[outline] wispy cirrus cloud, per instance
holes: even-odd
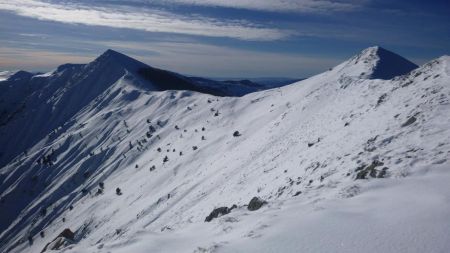
[[[256,10],[274,12],[292,12],[315,13],[340,12],[345,11],[353,11],[362,8],[370,1],[368,0],[291,0],[162,0],[162,2],[184,4],[188,5],[209,6],[233,8],[241,9]]]
[[[39,19],[72,24],[78,24],[140,30],[151,32],[157,32],[214,37],[225,37],[243,40],[264,41],[279,40],[290,36],[294,32],[273,28],[269,28],[262,25],[243,20],[222,20],[198,16],[185,16],[165,11],[150,9],[142,10],[134,7],[117,5],[105,7],[88,6],[71,3],[59,4],[34,0],[0,0],[0,10],[9,11],[22,16]]]

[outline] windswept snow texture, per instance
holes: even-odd
[[[400,75],[388,80],[377,78],[377,71],[391,65],[378,48],[370,48],[331,70],[288,86],[249,94],[242,97],[218,97],[193,91],[160,91],[136,72],[142,66],[137,62],[118,62],[106,55],[87,65],[66,65],[51,73],[34,77],[25,85],[28,95],[16,107],[21,109],[6,119],[0,128],[3,167],[0,172],[0,252],[40,252],[66,228],[74,232],[74,238],[47,246],[63,252],[449,252],[450,214],[450,57],[444,56],[404,74],[405,65],[389,71]],[[205,218],[216,208],[238,206],[229,212],[206,223]],[[267,201],[259,210],[249,211],[246,206],[254,196]]]

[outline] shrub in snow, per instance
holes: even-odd
[[[163,160],[163,163],[165,163],[169,161],[169,159],[166,155]]]
[[[265,204],[267,204],[267,202],[263,200],[258,197],[253,197],[249,203],[247,208],[248,208],[249,211],[254,211],[259,209]]]
[[[156,169],[155,165],[151,166],[149,170],[152,171]]]
[[[235,131],[233,134],[234,137],[238,137],[241,136],[240,132],[239,131]]]
[[[122,192],[120,188],[118,186],[116,189],[116,194],[118,195],[122,195]]]
[[[158,152],[161,152],[162,150],[159,146],[157,149]]]
[[[99,182],[99,187],[102,189],[104,189],[104,183],[103,182]]]
[[[176,124],[175,126],[175,129],[178,130],[179,130],[179,128]]]
[[[193,146],[192,148],[194,151],[198,149],[198,147],[197,146]]]
[[[202,136],[201,140],[202,138],[202,140],[206,140],[205,137],[206,136]]]
[[[42,231],[41,230],[40,235],[43,239],[45,236],[45,235],[44,231]]]

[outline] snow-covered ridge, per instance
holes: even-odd
[[[218,97],[191,91],[155,91],[147,81],[135,73],[141,64],[114,52],[107,52],[91,64],[60,69],[47,78],[33,78],[33,90],[17,113],[0,127],[1,151],[11,157],[0,170],[0,252],[37,252],[51,248],[66,252],[445,252],[450,246],[446,237],[450,233],[448,218],[450,193],[447,182],[450,177],[450,92],[449,57],[442,57],[406,73],[402,65],[389,71],[398,75],[387,80],[375,77],[377,72],[390,65],[385,60],[403,61],[386,57],[380,48],[370,48],[329,71],[285,87],[253,93],[240,97]],[[250,211],[247,206],[255,196],[267,202],[257,211]],[[206,223],[206,217],[214,217]],[[63,233],[67,229],[75,233]]]

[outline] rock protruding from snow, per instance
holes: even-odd
[[[260,209],[263,205],[267,203],[266,201],[258,197],[253,197],[249,203],[247,208],[248,208],[249,211],[254,211]]]
[[[42,251],[40,252],[45,252],[49,251],[60,250],[65,247],[69,245],[74,243],[74,238],[75,234],[69,229],[67,227],[64,231],[59,234],[56,238],[46,245]]]
[[[221,216],[225,215],[229,213],[235,208],[238,206],[234,205],[233,206],[229,208],[225,206],[226,207],[222,207],[216,208],[205,218],[205,222],[209,222],[218,217]]]

